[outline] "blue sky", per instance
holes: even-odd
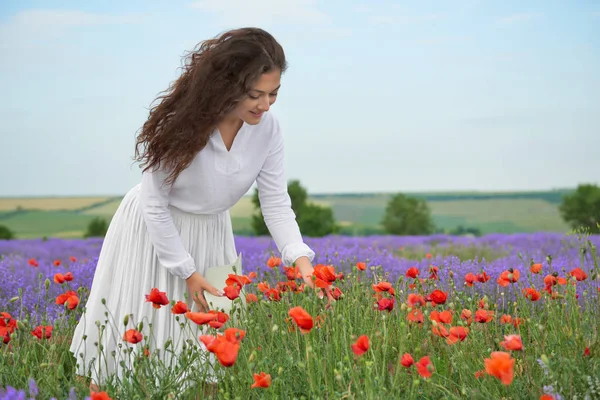
[[[280,119],[286,139],[286,170],[289,179],[300,179],[310,192],[494,190],[530,190],[572,187],[584,182],[600,183],[600,3],[596,1],[499,1],[455,0],[399,2],[389,1],[294,0],[144,1],[31,1],[1,0],[0,15],[0,196],[55,195],[121,195],[140,180],[140,171],[132,161],[135,135],[147,116],[148,106],[178,75],[182,55],[203,40],[228,29],[243,26],[260,26],[270,31],[284,46],[290,65],[273,111]]]

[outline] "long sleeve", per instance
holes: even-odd
[[[256,179],[257,183],[261,210],[270,233],[282,255],[283,262],[290,265],[302,256],[307,256],[312,262],[315,254],[303,241],[291,204],[291,200],[287,190],[287,183],[284,173],[284,148],[283,137],[276,122],[272,146],[266,160]]]
[[[159,170],[152,172],[147,171],[142,174],[141,190],[139,200],[142,213],[152,243],[162,266],[168,269],[170,273],[181,278],[186,279],[196,271],[195,262],[183,245],[181,238],[172,218],[169,208],[169,195],[170,187],[163,183],[167,174]]]

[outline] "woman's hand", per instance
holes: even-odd
[[[225,294],[221,291],[209,284],[207,280],[197,272],[194,272],[190,277],[186,279],[188,291],[200,311],[207,312],[209,311],[209,307],[204,295],[204,291],[207,291],[211,294],[218,297],[222,297]]]
[[[300,273],[304,281],[305,285],[314,290],[316,286],[312,277],[314,269],[308,257],[304,256],[296,259],[295,265]],[[324,297],[326,293],[328,300],[327,308],[331,306],[332,301],[334,301],[331,289],[332,289],[330,285],[329,287],[320,290],[320,297]]]

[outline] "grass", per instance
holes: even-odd
[[[537,231],[569,231],[569,226],[562,221],[557,206],[542,200],[534,199],[501,199],[499,200],[470,200],[435,202],[430,203],[433,214],[438,216],[461,217],[466,219],[466,223],[470,226],[477,224],[504,223],[508,222],[526,232]]]
[[[554,270],[546,264],[539,277],[524,267],[517,281],[503,288],[492,280],[467,288],[462,274],[449,274],[446,283],[424,274],[421,280],[402,277],[377,291],[372,286],[386,280],[386,270],[374,264],[361,271],[354,267],[340,280],[329,274],[316,273],[315,278],[330,280],[344,294],[330,307],[310,291],[293,290],[301,282],[290,283],[280,268],[269,270],[244,287],[243,294],[254,293],[259,300],[240,307],[243,297],[234,300],[234,308],[241,307],[242,316],[228,321],[221,329],[207,328],[205,332],[185,314],[171,314],[171,307],[178,299],[169,299],[172,303],[153,312],[166,313],[209,342],[232,327],[243,331],[243,336],[233,335],[212,350],[220,360],[227,358],[234,361],[225,365],[215,361],[215,368],[224,376],[214,387],[203,384],[206,368],[192,367],[200,355],[198,345],[190,345],[171,366],[161,364],[158,350],[148,344],[152,329],[133,320],[124,323],[142,334],[142,340],[135,344],[125,343],[118,353],[131,361],[124,364],[127,373],[120,379],[110,379],[98,389],[115,398],[197,398],[199,392],[207,398],[240,399],[276,398],[303,399],[361,398],[446,399],[538,399],[543,393],[560,393],[563,398],[594,398],[600,389],[599,298],[586,291],[576,298],[577,281],[565,272],[560,275],[570,280],[566,284],[554,286],[555,298],[535,284]],[[71,388],[82,398],[89,393],[86,384],[74,376],[74,361],[67,349],[81,304],[74,310],[65,310],[48,339],[39,339],[31,334],[36,327],[29,324],[26,310],[14,317],[19,327],[11,334],[9,345],[0,347],[0,372],[4,384],[25,390],[33,378],[43,398],[65,398]],[[446,252],[464,257],[499,256],[488,249],[445,247]],[[523,288],[539,289],[540,298],[533,301],[522,294]],[[581,245],[595,261],[595,270],[599,267],[596,249]],[[287,291],[260,289],[258,282],[268,282],[271,288],[288,287]],[[179,385],[176,378],[185,371],[188,375],[187,386]],[[405,256],[420,257],[419,249],[407,248]],[[263,387],[252,387],[259,374],[264,374]],[[408,293],[423,299],[415,304],[409,302]],[[54,283],[39,281],[40,288]],[[114,329],[125,331],[121,321]]]
[[[116,212],[122,200],[121,198],[117,198],[107,203],[86,210],[81,213],[87,215],[106,217],[112,217]]]
[[[28,211],[30,212],[20,213],[14,216],[0,220],[0,223],[8,227],[14,232],[18,238],[55,237],[81,237],[85,231],[88,224],[94,217],[90,215],[86,215],[67,211]]]

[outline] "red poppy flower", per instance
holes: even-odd
[[[199,325],[203,325],[207,324],[211,321],[216,320],[217,316],[213,313],[195,312],[194,312],[189,311],[185,313],[185,317]]]
[[[493,320],[493,315],[494,315],[492,311],[484,310],[485,309],[480,309],[476,311],[475,320],[480,323],[487,323]]]
[[[52,337],[53,326],[40,326],[42,325],[38,326],[32,331],[31,332],[32,335],[38,337],[36,338],[41,339],[45,338],[48,339]]]
[[[270,268],[274,268],[280,266],[282,262],[281,258],[273,256],[272,256],[268,259],[267,264],[267,266]]]
[[[420,309],[413,309],[408,313],[407,318],[408,322],[423,323],[424,319],[424,317]]]
[[[229,315],[223,312],[214,310],[212,310],[207,313],[211,314],[215,314],[215,319],[208,322],[208,323],[212,328],[216,329],[220,329],[229,319]]]
[[[434,367],[428,356],[424,356],[415,364],[417,371],[422,377],[427,378],[431,377],[434,370]]]
[[[312,275],[316,278],[315,285],[320,288],[328,288],[337,278],[335,271],[333,266],[329,265],[318,264],[314,268]]]
[[[433,303],[437,305],[445,304],[447,299],[447,293],[444,292],[440,290],[436,289],[430,294],[430,298]]]
[[[383,298],[378,301],[378,309],[381,311],[388,310],[386,311],[390,312],[393,310],[394,304],[394,298]]]
[[[171,308],[171,312],[174,314],[184,314],[189,311],[188,310],[187,304],[182,301],[177,301],[175,305]]]
[[[520,335],[505,335],[504,337],[504,341],[500,342],[500,345],[504,347],[505,350],[514,351],[519,351],[523,349],[523,346]]]
[[[392,284],[390,282],[382,281],[375,285],[375,284],[372,285],[372,289],[376,292],[387,292],[393,290]]]
[[[453,316],[451,311],[447,310],[440,312],[433,310],[430,314],[429,319],[435,321],[439,323],[451,324]]]
[[[574,277],[578,281],[583,281],[587,279],[587,274],[580,268],[574,268],[569,274]]]
[[[520,276],[520,274],[519,270],[513,269],[512,268],[502,272],[500,276],[497,280],[497,283],[501,286],[505,287],[509,285],[511,283],[515,283],[519,280]]]
[[[466,285],[470,287],[473,286],[474,282],[478,281],[477,280],[477,276],[472,273],[467,273],[465,276],[465,281]]]
[[[430,276],[429,277],[430,280],[437,280],[438,278],[438,276],[439,268],[435,266],[431,266],[429,269]]]
[[[258,302],[258,300],[257,296],[253,293],[248,293],[246,296],[246,303]]]
[[[204,335],[200,336],[199,338],[206,347],[207,350],[215,355],[221,364],[226,367],[230,367],[235,364],[239,352],[240,344],[245,335],[246,331],[235,328],[229,328],[225,330],[224,335],[217,334],[216,336]]]
[[[292,308],[288,311],[288,315],[292,318],[303,334],[310,332],[314,325],[313,317],[305,310],[302,307],[298,306]]]
[[[536,301],[540,299],[541,297],[541,293],[535,289],[533,288],[526,288],[522,290],[524,297],[525,297],[532,301]]]
[[[404,367],[408,368],[412,365],[414,364],[414,360],[412,356],[408,353],[404,353],[402,357],[400,362]]]
[[[471,325],[472,321],[472,311],[467,309],[463,309],[460,316],[461,319],[466,321],[468,325]]]
[[[142,341],[143,339],[143,335],[138,331],[134,329],[130,329],[125,332],[123,339],[127,342],[132,344],[136,344]]]
[[[418,294],[411,293],[410,295],[409,293],[407,300],[407,304],[411,307],[413,307],[417,305],[421,305],[422,306],[426,304],[424,297]]]
[[[57,297],[55,301],[56,304],[61,305],[65,304],[69,298],[70,298],[73,296],[77,297],[77,293],[74,291],[69,290],[62,294],[58,296]]]
[[[112,400],[107,393],[108,392],[103,391],[101,392],[91,391],[90,394],[90,400]]]
[[[541,272],[542,268],[542,264],[540,263],[531,263],[530,269],[532,273],[537,274],[538,274]]]
[[[226,297],[231,300],[234,300],[238,298],[240,294],[240,286],[236,285],[229,285],[224,288],[223,291]]]
[[[56,273],[53,279],[55,283],[60,284],[64,283],[65,281],[64,275],[61,273]]]
[[[236,284],[242,287],[248,284],[252,283],[252,281],[248,276],[242,275],[228,274],[228,278],[225,283],[228,286]]]
[[[365,269],[366,271],[366,263],[364,262],[357,262],[356,266],[358,270],[364,271]]]
[[[265,372],[261,372],[260,374],[253,374],[254,383],[251,386],[251,388],[267,388],[271,385],[272,379],[270,374],[266,374]]]
[[[161,307],[169,304],[169,301],[167,297],[166,292],[161,292],[156,288],[152,288],[150,292],[150,294],[145,295],[147,303],[148,302],[153,302],[152,306],[157,309],[160,309]]]
[[[355,355],[360,356],[369,350],[369,339],[367,335],[361,335],[356,341],[355,343],[351,345],[351,348]]]
[[[483,272],[477,275],[476,277],[478,282],[483,283],[487,282],[490,278],[484,270]]]
[[[511,385],[514,375],[514,369],[515,359],[512,359],[509,353],[497,351],[498,352],[492,352],[490,358],[484,360],[485,365],[485,369],[488,374],[497,378],[501,380],[504,385]]]
[[[464,341],[469,333],[469,329],[460,326],[450,327],[450,333],[448,337],[447,338],[447,343],[449,344],[453,344],[458,342],[459,341]]]
[[[412,267],[407,270],[406,275],[409,279],[410,278],[416,279],[420,273],[419,269],[415,267]]]

